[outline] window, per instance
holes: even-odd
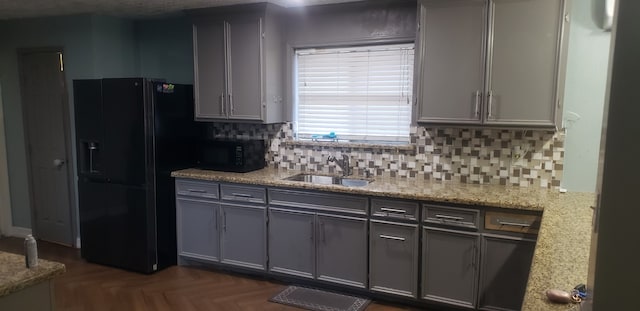
[[[295,130],[298,137],[303,139],[334,132],[340,140],[391,142],[408,142],[411,117],[414,49],[414,43],[408,44],[382,45],[340,48],[312,49],[296,49],[295,80]]]

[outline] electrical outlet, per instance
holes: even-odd
[[[511,154],[512,166],[524,166],[524,158],[528,152],[529,148],[528,144],[524,144],[522,145],[514,146],[512,149]]]

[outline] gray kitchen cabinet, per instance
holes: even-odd
[[[413,298],[417,298],[418,268],[418,224],[413,224],[397,223],[378,220],[370,220],[370,230],[369,279],[371,291]]]
[[[561,82],[559,78],[561,41],[564,22],[564,0],[527,0],[523,1],[501,0],[492,0],[490,9],[492,13],[491,46],[491,57],[489,61],[489,72],[486,123],[510,125],[514,124],[550,126],[555,125],[556,111],[560,112],[559,108],[562,91],[558,86]]]
[[[268,189],[269,208],[269,271],[360,288],[367,288],[367,223],[368,197],[310,191],[302,191],[272,188]]]
[[[196,259],[200,261],[216,262],[219,261],[219,246],[220,232],[219,203],[218,199],[219,195],[218,184],[213,182],[206,182],[188,179],[176,179],[175,183],[176,199],[176,221],[178,262],[183,265],[186,259]]]
[[[266,270],[266,206],[226,203],[220,203],[222,217],[221,221],[222,225],[221,236],[221,262],[223,263],[251,269]]]
[[[508,236],[488,234],[482,234],[482,255],[479,288],[479,303],[478,308],[482,310],[520,310],[523,300],[527,283],[529,271],[535,247],[535,241],[530,239]]]
[[[475,308],[476,304],[479,263],[480,258],[479,253],[480,236],[478,233],[429,227],[423,227],[423,248],[421,264],[422,268],[422,298],[426,300],[435,301],[470,308]]]
[[[194,81],[195,119],[202,121],[252,121],[264,123],[275,123],[284,121],[283,104],[283,41],[279,8],[275,5],[263,3],[259,4],[202,10],[192,14],[194,45]]]
[[[193,22],[194,76],[195,84],[194,88],[195,118],[199,120],[210,119],[226,119],[227,115],[225,109],[226,79],[225,42],[226,22],[218,20],[208,20],[204,19]]]
[[[316,234],[315,219],[315,213],[285,209],[275,208],[271,207],[269,211],[269,270],[272,272],[282,273],[312,279],[315,277],[315,238]]]
[[[219,203],[198,199],[184,198],[178,197],[176,200],[178,243],[178,256],[199,259],[207,261],[219,261]]]
[[[417,91],[417,121],[426,123],[475,124],[513,126],[555,127],[560,118],[565,64],[567,23],[565,19],[565,0],[420,0],[419,58],[416,63]]]
[[[415,71],[420,74],[419,79],[418,96],[420,103],[418,107],[418,122],[447,123],[481,123],[482,103],[482,95],[484,91],[486,32],[487,0],[429,0],[421,2],[420,11],[421,21],[418,41],[421,47],[418,59],[420,69]]]
[[[367,268],[365,263],[367,262],[367,222],[366,218],[324,214],[317,214],[317,221],[318,234],[317,243],[317,279],[334,283],[347,285],[360,288],[366,288],[367,282]]]

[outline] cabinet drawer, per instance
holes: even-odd
[[[269,203],[272,205],[277,205],[326,211],[343,212],[363,215],[367,215],[368,211],[368,198],[364,197],[348,195],[323,193],[289,190],[269,189]]]
[[[218,191],[218,183],[202,181],[189,180],[185,180],[177,179],[175,185],[176,195],[182,196],[186,196],[211,199],[218,199],[219,196]]]
[[[485,214],[485,224],[484,222],[485,229],[492,230],[523,233],[532,234],[537,234],[540,227],[541,215],[529,214],[522,214],[505,212],[487,211]]]
[[[469,209],[439,206],[424,204],[423,206],[425,210],[424,217],[424,221],[428,223],[445,225],[459,227],[478,229],[479,225],[479,211],[474,209]]]
[[[220,188],[222,200],[244,202],[256,203],[263,204],[266,202],[266,191],[264,187],[237,185],[225,184],[221,184]]]
[[[373,216],[398,219],[403,219],[408,220],[417,221],[419,217],[419,204],[415,202],[397,200],[375,199],[371,199],[371,215]]]

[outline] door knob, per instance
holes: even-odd
[[[65,164],[65,160],[59,159],[54,159],[53,162],[54,166],[59,168],[60,167]]]

